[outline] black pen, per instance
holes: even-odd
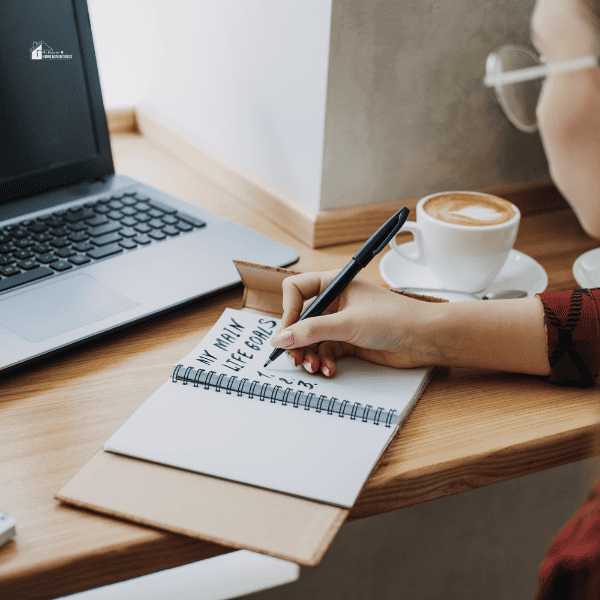
[[[300,317],[299,321],[322,314],[356,276],[390,241],[398,232],[405,222],[410,212],[408,208],[403,207],[374,233],[335,278]],[[264,366],[266,367],[283,353],[285,349],[277,348],[272,352]]]

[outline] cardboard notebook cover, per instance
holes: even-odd
[[[319,562],[350,511],[342,508],[269,490],[157,464],[100,450],[54,497],[69,504],[173,532],[199,538],[231,547],[252,550],[308,566],[314,566]],[[243,302],[244,309],[281,317],[282,279],[297,273],[290,270],[267,267],[235,261],[245,287]],[[407,294],[420,299],[434,301],[440,300]]]

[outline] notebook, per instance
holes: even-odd
[[[0,22],[4,25],[0,39],[2,105],[0,157],[0,373],[82,341],[240,284],[240,279],[232,261],[241,258],[273,266],[292,265],[298,258],[296,251],[235,224],[193,204],[115,172],[92,39],[91,28],[85,0],[6,0],[0,4]]]
[[[236,548],[245,548],[309,566],[317,565],[350,512],[348,508],[305,497],[189,470],[101,449],[56,493],[56,498],[69,504],[138,523]],[[275,393],[275,387],[258,387],[262,362],[241,364],[248,377],[243,377],[240,363],[248,358],[237,353],[218,363],[202,351],[212,338],[207,335],[200,345],[203,359],[213,364],[200,363],[195,347],[191,348],[185,359],[174,364],[168,381],[148,400],[151,404],[162,395],[162,387],[190,391],[191,402],[201,406],[204,398],[244,402],[247,409],[256,406],[258,412],[249,413],[260,425],[254,432],[247,425],[236,442],[270,436],[273,430],[267,427],[284,408],[294,414],[310,414],[321,419],[311,421],[323,427],[332,420],[352,425],[346,404],[343,418],[332,408],[329,416],[323,400],[319,413],[313,396],[307,410],[299,403],[307,397],[298,395],[298,408],[293,407],[294,395],[301,390],[315,393],[322,383],[339,399],[356,402],[386,408],[385,404],[371,401],[371,390],[356,389],[352,377],[361,377],[357,370],[349,371],[343,382],[336,377],[335,386],[341,386],[343,394],[319,377],[291,367],[282,356],[270,365],[271,381],[281,369],[287,382],[282,382],[274,403],[269,395]],[[283,279],[297,273],[290,270],[234,261],[244,285],[243,312],[252,315],[249,321],[265,328],[256,335],[235,338],[236,329],[226,324],[225,334],[233,338],[213,337],[219,330],[215,327],[211,332],[213,342],[228,349],[227,342],[243,340],[265,351],[267,334],[272,328],[267,321],[277,321],[281,315]],[[403,417],[401,407],[391,416],[398,419],[398,424],[385,428],[384,410],[379,412],[379,425],[374,425],[375,415],[369,410],[367,420],[351,431],[381,430],[381,448],[393,434]],[[313,461],[312,468],[346,456],[345,467],[349,466],[348,446]],[[338,485],[339,477],[337,473],[330,483],[342,502],[349,502],[353,492],[350,484]],[[398,402],[399,395],[395,387],[393,392],[375,390],[376,396]],[[418,380],[423,377],[422,384],[412,381],[416,396],[429,375],[425,372],[414,372]],[[405,292],[397,292],[423,301],[442,302],[446,300]],[[273,446],[268,453],[279,454],[286,470],[291,472],[287,455]],[[187,357],[197,363],[186,375],[200,378],[185,382],[187,367],[177,367],[188,362]],[[296,444],[305,452],[311,440],[296,437]],[[371,444],[372,455],[364,470],[381,450],[378,444]],[[394,370],[394,386],[409,372]],[[212,424],[221,431],[229,427],[221,417]],[[312,486],[301,490],[302,494],[316,493]],[[298,381],[316,384],[311,391]],[[282,482],[277,474],[276,481],[270,480],[266,485],[276,485]],[[242,396],[236,396],[243,379]],[[249,350],[245,354],[253,354],[255,349],[244,345]],[[411,404],[408,400],[404,410],[409,412]],[[268,418],[260,418],[262,407]],[[255,456],[252,467],[256,472],[257,461]],[[214,364],[227,364],[225,368],[217,368]],[[411,393],[408,385],[404,390],[409,397]],[[285,407],[282,399],[288,389]],[[284,437],[284,443],[290,446],[292,442]],[[357,486],[359,478],[351,476]]]
[[[336,375],[330,379],[294,366],[284,355],[263,369],[264,364],[273,349],[269,341],[280,324],[277,318],[228,308],[200,343],[174,365],[171,377],[145,401],[103,446],[103,450],[348,508],[352,506],[370,472],[416,401],[429,376],[430,369],[401,370],[369,363],[356,358],[343,358],[338,361]]]

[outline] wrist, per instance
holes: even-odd
[[[542,305],[538,298],[532,297],[516,300],[501,300],[447,303],[436,306],[434,328],[434,345],[439,355],[439,366],[460,367],[517,372],[539,375],[548,375],[550,371],[546,347],[546,340]]]

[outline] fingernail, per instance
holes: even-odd
[[[313,373],[314,371],[315,370],[313,365],[310,360],[306,360],[306,361],[302,363],[302,365],[308,372]]]
[[[286,353],[291,364],[295,367],[297,366],[296,359],[294,355],[290,352],[286,352]]]
[[[321,369],[323,374],[328,377],[330,376],[331,372],[329,368],[330,367],[324,366],[323,365],[322,369]]]
[[[271,341],[272,345],[285,348],[293,345],[294,341],[292,331],[289,329],[285,329],[285,330],[277,334],[273,337]]]
[[[327,358],[324,358],[322,362],[323,362],[323,364],[321,370],[324,375],[328,377],[332,375],[333,369],[333,365],[331,360]]]

